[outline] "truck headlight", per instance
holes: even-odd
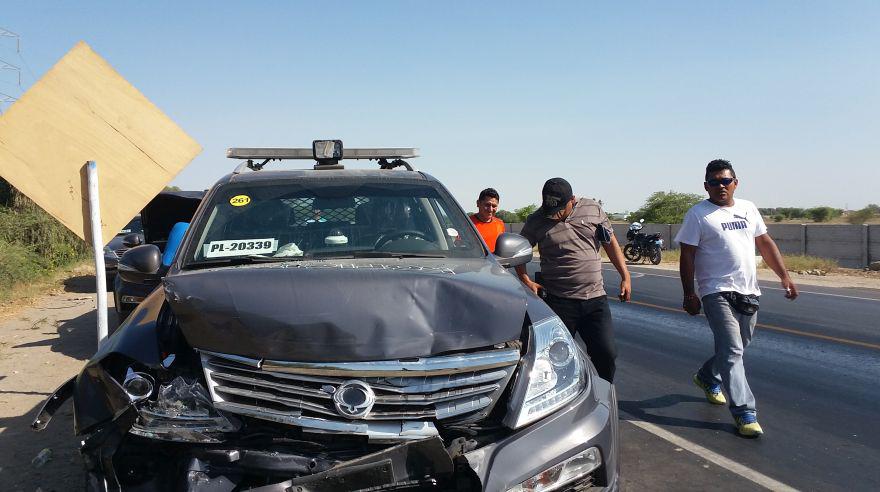
[[[536,421],[557,410],[577,397],[587,384],[587,377],[582,359],[576,345],[564,323],[558,317],[554,316],[534,324],[530,332],[529,348],[525,358],[525,362],[517,377],[517,382],[509,401],[508,412],[503,424],[515,429]]]

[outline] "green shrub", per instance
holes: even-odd
[[[627,217],[627,222],[634,222],[644,218],[646,223],[672,224],[681,223],[687,210],[703,199],[702,195],[674,192],[675,191],[663,192],[652,193],[641,208]]]
[[[870,204],[863,209],[850,213],[847,217],[847,221],[852,224],[864,224],[869,220],[877,216],[880,216],[880,207],[874,204]]]
[[[8,284],[14,284],[28,282],[51,273],[58,268],[63,267],[90,256],[90,251],[88,245],[44,211],[4,181],[0,179],[0,277]]]
[[[38,255],[24,246],[16,244],[11,244],[4,241],[0,240],[0,278],[4,279],[5,287],[34,279],[47,273]]]
[[[816,222],[825,222],[831,219],[834,215],[835,210],[830,207],[826,206],[822,206],[809,209],[806,211],[809,218]]]

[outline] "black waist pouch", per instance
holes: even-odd
[[[723,292],[720,294],[730,303],[734,310],[743,315],[752,315],[758,311],[760,303],[759,296],[751,294],[747,295],[731,291]]]

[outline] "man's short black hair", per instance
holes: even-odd
[[[731,164],[728,160],[720,159],[716,159],[709,162],[706,167],[705,179],[708,180],[711,175],[717,172],[725,170],[729,170],[733,178],[736,178],[736,174]]]
[[[482,201],[488,198],[493,198],[499,201],[501,200],[498,193],[495,189],[491,188],[486,188],[479,193],[478,201]]]

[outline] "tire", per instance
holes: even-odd
[[[653,265],[657,265],[657,264],[661,263],[662,258],[661,257],[661,250],[658,248],[654,248],[652,252],[650,254],[650,260]]]
[[[623,249],[623,253],[626,259],[632,262],[637,262],[641,260],[642,256],[640,252],[633,247],[632,243],[625,245]]]

